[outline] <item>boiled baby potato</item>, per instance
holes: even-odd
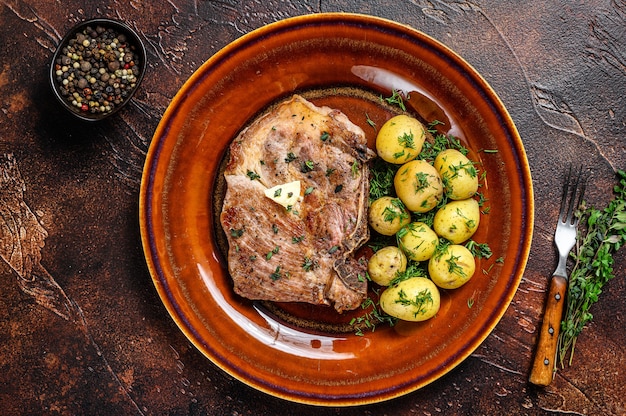
[[[388,196],[384,196],[374,201],[370,206],[368,214],[368,221],[372,229],[383,235],[389,236],[393,235],[410,222],[410,216],[400,198],[395,198]]]
[[[409,258],[415,261],[424,261],[430,259],[435,252],[438,242],[438,236],[428,225],[422,222],[412,222],[398,233],[398,241],[400,246]]]
[[[420,121],[412,117],[405,115],[398,115],[385,122],[379,131],[376,140],[376,150],[378,155],[388,163],[399,164],[405,163],[416,158],[421,151],[426,137],[426,130]]]
[[[433,224],[434,231],[440,236],[455,244],[461,243],[469,239],[476,231],[479,225],[480,219],[480,211],[478,203],[475,199],[465,199],[467,200],[453,201],[448,203],[438,210],[434,217]]]
[[[433,317],[439,311],[440,305],[440,294],[438,288],[430,279],[423,277],[411,277],[393,286],[389,287],[382,292],[380,299],[380,305],[383,311],[389,315],[407,321],[423,321]]]
[[[368,273],[371,280],[382,286],[388,286],[393,279],[395,278],[397,273],[403,273],[406,269],[407,263],[407,259],[404,253],[397,246],[387,246],[376,251],[368,261]]]
[[[443,186],[441,178],[436,169],[430,164],[423,160],[413,160],[400,167],[394,178],[394,185],[397,195],[409,210],[414,212],[423,213],[429,211],[435,207],[443,197]]]
[[[444,251],[435,255],[429,260],[428,269],[430,277],[435,284],[441,288],[446,289],[455,289],[466,283],[473,275],[475,271],[475,261],[471,252],[465,247],[461,245],[453,245],[448,246]]]
[[[439,153],[434,161],[434,165],[443,180],[444,185],[448,198],[455,200],[463,200],[471,197],[478,191],[478,174],[473,162],[468,159],[464,154],[455,149],[446,149]]]

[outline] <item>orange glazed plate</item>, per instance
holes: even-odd
[[[140,194],[140,226],[147,264],[160,297],[175,322],[194,345],[215,364],[236,379],[267,393],[290,401],[327,406],[349,406],[383,401],[412,392],[443,376],[469,356],[492,331],[508,307],[522,277],[531,243],[534,210],[531,176],[522,142],[511,118],[493,90],[475,70],[451,50],[421,32],[394,22],[369,16],[333,13],[296,17],[270,24],[239,38],[214,55],[194,73],[171,102],[154,135],[145,163]],[[221,171],[230,143],[239,131],[274,104],[298,92],[316,104],[340,109],[366,132],[370,145],[374,144],[377,128],[399,110],[385,101],[394,91],[402,93],[407,110],[428,122],[439,120],[439,130],[457,136],[470,151],[470,156],[486,174],[482,190],[490,213],[483,215],[475,241],[489,243],[494,256],[477,261],[477,273],[463,288],[442,292],[442,306],[437,316],[421,324],[379,325],[374,332],[366,329],[357,336],[349,323],[365,314],[361,309],[340,315],[329,307],[254,302],[235,295],[228,272],[219,217],[224,189]]]

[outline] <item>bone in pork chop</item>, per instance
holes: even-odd
[[[375,155],[367,146],[364,132],[339,111],[314,105],[300,96],[295,95],[255,121],[234,140],[230,147],[230,159],[224,172],[227,187],[221,214],[221,222],[229,243],[228,264],[235,292],[246,298],[279,302],[303,302],[322,305],[331,305],[340,312],[357,308],[366,297],[366,261],[355,258],[355,251],[368,239],[367,214],[369,183],[367,161]],[[300,198],[285,196],[281,191],[293,192],[294,184],[284,185],[298,181],[300,185]]]

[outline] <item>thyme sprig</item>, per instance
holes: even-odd
[[[593,316],[590,310],[591,306],[598,301],[604,285],[614,277],[613,268],[613,254],[626,243],[626,172],[619,170],[617,174],[618,183],[614,188],[614,197],[604,209],[597,209],[583,204],[577,213],[581,225],[576,245],[571,255],[574,259],[574,263],[569,280],[566,309],[559,336],[558,345],[558,359],[562,369],[567,360],[568,366],[572,364],[576,342],[578,337],[588,323],[592,321]]]

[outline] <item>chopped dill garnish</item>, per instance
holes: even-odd
[[[392,95],[389,97],[383,99],[381,95],[381,101],[383,100],[387,102],[389,104],[394,104],[398,106],[401,110],[406,111],[406,107],[404,103],[404,99],[410,100],[410,96],[403,97],[403,95],[400,91],[393,89],[392,91]]]
[[[371,167],[370,192],[370,199],[372,201],[384,196],[395,196],[395,192],[393,184],[395,175],[400,166],[398,166],[386,163],[383,159],[376,158]]]
[[[420,314],[423,314],[427,311],[426,306],[428,303],[432,304],[433,300],[431,292],[427,288],[421,291],[413,298],[411,300],[401,288],[398,292],[398,297],[395,301],[395,303],[398,303],[404,306],[413,306],[414,308],[413,316],[416,317]]]
[[[483,258],[487,259],[491,257],[492,253],[491,249],[487,243],[478,243],[470,239],[464,246],[471,252],[473,256],[480,259]]]
[[[414,137],[413,133],[404,133],[403,136],[399,136],[398,139],[398,143],[405,148],[415,149],[415,144]]]

